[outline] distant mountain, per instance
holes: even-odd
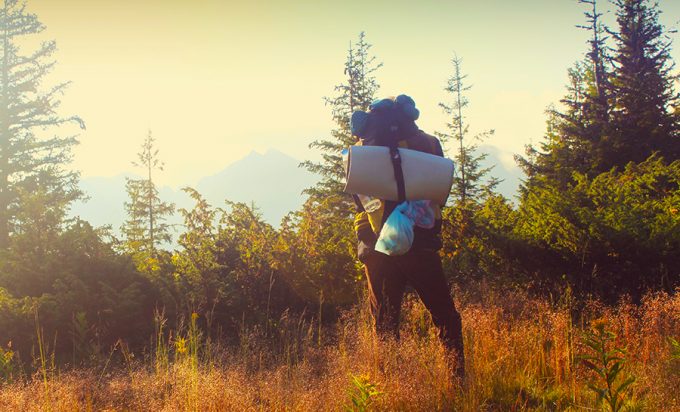
[[[481,145],[478,149],[478,153],[487,153],[487,158],[482,163],[482,167],[493,167],[489,174],[492,176],[502,180],[497,189],[498,192],[510,200],[516,203],[515,197],[518,193],[518,189],[522,179],[526,177],[514,161],[512,153],[505,152],[496,147],[488,145]]]
[[[122,174],[111,177],[92,177],[82,178],[80,182],[80,188],[87,197],[87,200],[74,202],[71,206],[70,215],[78,217],[89,222],[94,226],[112,225],[116,230],[124,220],[124,207],[123,203],[126,199],[125,193],[125,178],[135,176]]]
[[[304,189],[313,186],[318,177],[299,167],[299,161],[274,149],[262,154],[253,151],[245,157],[229,165],[217,174],[200,179],[195,187],[213,207],[225,207],[225,200],[248,203],[254,203],[261,213],[265,221],[275,226],[279,225],[282,218],[290,211],[299,210],[305,198],[301,193]],[[71,216],[78,216],[96,226],[111,225],[117,234],[125,219],[124,203],[128,200],[124,185],[126,177],[140,178],[131,174],[121,174],[113,177],[88,177],[81,180],[80,187],[89,197],[89,201],[73,203],[71,210]],[[511,163],[510,155],[492,146],[481,146],[479,151],[489,154],[483,166],[495,165],[490,174],[504,180],[498,187],[500,193],[513,201],[522,175],[521,171]],[[159,189],[160,197],[165,201],[174,203],[176,207],[189,209],[193,207],[193,202],[187,194],[180,190],[184,185],[174,188],[165,185]],[[181,231],[182,218],[177,212],[168,222],[178,225],[174,240]]]
[[[212,206],[224,207],[226,199],[237,202],[254,203],[268,223],[278,226],[283,216],[289,212],[297,209],[302,205],[304,198],[301,193],[304,189],[313,185],[316,181],[316,176],[299,167],[299,161],[274,149],[262,154],[253,151],[245,157],[231,164],[217,174],[201,179],[195,187]],[[122,174],[112,177],[86,177],[81,180],[80,186],[90,200],[73,203],[70,216],[78,216],[96,226],[109,225],[117,232],[125,220],[124,204],[127,200],[125,185],[125,177],[140,178],[131,174]],[[174,203],[177,208],[192,208],[194,202],[181,189],[184,185],[174,188],[164,186],[159,188],[159,196],[165,201]],[[177,213],[168,223],[182,224],[181,216]]]
[[[217,174],[201,179],[195,187],[213,206],[224,206],[225,198],[231,201],[249,203],[254,202],[267,222],[276,226],[288,212],[299,209],[304,200],[302,191],[316,183],[318,177],[299,166],[299,161],[277,150],[269,150],[265,153],[261,154],[254,151],[242,159],[232,164]]]
[[[85,201],[74,202],[71,208],[70,215],[79,217],[96,227],[110,225],[116,234],[126,219],[124,204],[128,199],[125,188],[126,178],[140,179],[138,175],[130,174],[121,174],[111,177],[87,177],[80,180],[80,187],[87,197]],[[164,201],[173,203],[178,207],[192,207],[191,199],[184,193],[167,186],[159,187],[159,196]],[[169,219],[169,223],[174,224],[182,223],[178,214]]]

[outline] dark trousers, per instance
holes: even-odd
[[[399,316],[403,295],[407,284],[413,287],[430,313],[434,323],[438,328],[440,337],[447,348],[455,350],[457,355],[457,374],[463,376],[464,359],[461,316],[456,309],[442,269],[441,259],[436,251],[420,250],[412,250],[401,256],[389,256],[374,252],[366,263],[366,272],[368,280],[370,303],[376,329],[380,333],[392,333],[398,338]]]

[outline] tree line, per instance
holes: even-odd
[[[63,117],[58,114],[59,98],[67,83],[47,88],[42,81],[53,65],[54,42],[43,43],[37,51],[23,52],[19,45],[21,37],[42,32],[43,25],[16,0],[5,0],[0,15],[2,66],[0,80],[0,347],[10,345],[29,360],[37,328],[52,337],[55,351],[63,361],[84,362],[96,358],[122,338],[131,348],[149,348],[156,314],[178,329],[196,312],[209,335],[234,343],[245,330],[275,338],[278,323],[292,313],[331,322],[341,309],[363,300],[362,268],[356,258],[352,200],[343,193],[342,149],[355,143],[348,123],[353,110],[366,110],[380,90],[377,78],[381,66],[363,32],[348,47],[344,68],[345,79],[325,101],[336,125],[329,135],[310,144],[323,154],[320,162],[303,162],[303,166],[319,175],[318,183],[306,191],[304,205],[284,218],[278,229],[265,222],[255,206],[226,201],[224,205],[210,205],[194,188],[184,188],[194,201],[194,208],[177,210],[159,197],[153,176],[164,167],[150,131],[134,163],[145,171],[145,178],[127,180],[126,220],[118,237],[110,228],[93,228],[88,222],[67,217],[69,204],[83,195],[78,189],[78,174],[68,167],[76,137],[58,135],[65,123],[85,124],[78,116]],[[674,290],[680,283],[680,99],[674,88],[676,80],[667,31],[659,22],[659,6],[647,0],[615,0],[616,28],[603,25],[596,0],[579,0],[585,8],[583,28],[591,34],[585,57],[568,70],[568,87],[560,105],[549,109],[544,140],[516,159],[526,174],[516,204],[496,192],[498,182],[477,145],[494,131],[471,135],[466,119],[468,87],[461,57],[452,57],[452,74],[444,86],[448,100],[439,104],[449,120],[436,135],[451,147],[457,168],[449,203],[443,215],[442,255],[447,276],[458,287],[472,292],[492,288],[523,288],[542,295],[573,293],[612,302],[626,294],[637,300],[647,290]],[[166,217],[179,212],[185,221],[174,251],[161,247],[172,236]]]

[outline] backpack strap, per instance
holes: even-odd
[[[403,172],[401,165],[401,156],[397,147],[395,146],[390,146],[390,156],[392,163],[395,177],[397,184],[398,198],[398,202],[400,203],[406,200],[405,197],[405,186]]]

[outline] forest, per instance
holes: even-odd
[[[544,139],[515,158],[525,175],[517,199],[508,199],[495,190],[499,182],[479,146],[494,130],[472,135],[466,116],[469,86],[462,57],[454,56],[446,89],[449,100],[439,104],[449,120],[436,135],[453,148],[448,154],[457,167],[453,186],[443,215],[441,260],[463,321],[467,382],[457,382],[452,375],[451,354],[442,346],[426,309],[412,292],[404,302],[401,339],[382,339],[374,334],[368,309],[364,268],[357,258],[353,199],[345,193],[341,151],[357,142],[349,127],[352,111],[365,110],[379,95],[380,57],[374,55],[367,34],[360,32],[345,53],[344,82],[330,86],[325,102],[336,127],[310,146],[321,154],[321,161],[305,161],[301,166],[318,175],[318,183],[304,192],[304,206],[288,214],[277,228],[265,221],[255,205],[229,201],[212,206],[191,186],[183,189],[195,201],[192,209],[177,208],[160,197],[155,176],[166,166],[150,132],[133,160],[145,177],[127,179],[126,221],[118,231],[69,216],[69,205],[88,194],[79,191],[79,173],[70,167],[77,136],[63,135],[64,124],[85,128],[87,119],[61,112],[60,99],[72,78],[55,85],[43,81],[55,64],[56,41],[46,39],[33,51],[19,46],[24,36],[40,34],[45,28],[20,0],[4,0],[0,19],[0,410],[201,410],[495,411],[622,410],[680,411],[680,103],[677,72],[671,54],[670,30],[659,23],[660,6],[649,0],[613,0],[616,26],[603,25],[598,0],[580,0],[572,5],[584,11],[580,29],[589,32],[583,58],[566,69],[565,97],[547,110]],[[179,214],[184,222],[176,239],[167,218]]]

